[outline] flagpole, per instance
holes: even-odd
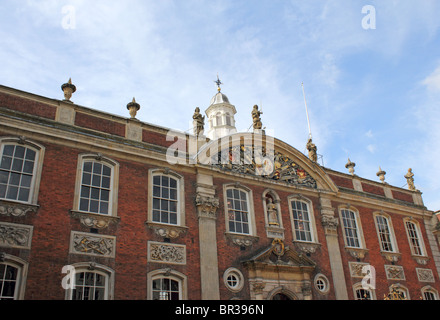
[[[303,82],[301,83],[302,87],[303,94],[305,106],[307,119],[309,132],[309,138],[312,138],[311,129],[310,124],[308,111],[306,99],[305,95]]]

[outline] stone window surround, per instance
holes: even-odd
[[[43,163],[44,159],[45,147],[35,141],[29,140],[25,137],[21,136],[21,137],[6,136],[0,138],[0,156],[3,152],[3,146],[7,144],[21,145],[27,148],[30,148],[36,152],[36,156],[33,173],[29,197],[29,199],[27,202],[15,200],[3,199],[2,200],[8,201],[16,203],[24,204],[36,206],[38,201],[38,197],[40,185]]]
[[[387,260],[393,261],[397,261],[400,257],[400,255],[397,243],[393,226],[392,220],[390,215],[382,211],[378,212],[373,212],[373,217],[376,229],[378,240],[381,250],[381,254],[385,256]],[[386,251],[382,249],[382,242],[380,238],[379,229],[377,223],[377,216],[381,216],[385,218],[387,220],[389,231],[390,229],[390,237],[391,243],[393,247],[393,251]]]
[[[95,262],[80,262],[71,264],[75,269],[75,273],[88,272],[93,272],[98,273],[104,275],[106,279],[106,283],[105,300],[113,300],[114,298],[115,273],[115,271],[109,267]],[[68,288],[65,292],[65,300],[71,300],[73,290]]]
[[[256,233],[255,214],[254,205],[253,194],[251,189],[237,182],[234,183],[228,183],[223,185],[224,208],[225,220],[225,224],[226,236],[232,239],[233,243],[240,246],[249,246],[258,241],[258,237],[256,237]],[[248,216],[249,230],[249,234],[238,233],[229,231],[229,225],[227,199],[227,189],[238,189],[245,192],[247,194]]]
[[[119,181],[119,163],[99,153],[82,153],[78,155],[76,178],[73,206],[72,212],[74,217],[79,217],[82,223],[88,227],[101,228],[108,226],[108,220],[114,218],[118,218],[117,214]],[[84,162],[89,160],[92,160],[110,166],[111,170],[111,188],[109,206],[109,214],[104,214],[89,212],[79,210],[79,206],[81,190],[83,168]],[[102,215],[103,219],[99,219]],[[85,224],[86,221],[90,223]],[[91,222],[94,225],[90,225]]]
[[[179,300],[187,300],[187,276],[173,269],[169,268],[163,268],[161,269],[157,269],[152,271],[147,274],[147,299],[152,301],[153,294],[153,290],[152,285],[154,280],[162,278],[168,278],[177,281],[179,284]]]
[[[426,254],[426,249],[421,230],[419,222],[414,219],[411,217],[406,217],[402,219],[404,223],[408,241],[411,252],[411,256],[420,264],[426,264],[429,259],[427,255]],[[415,253],[413,248],[413,244],[411,242],[409,233],[407,225],[407,222],[412,223],[415,227],[415,231],[417,232],[417,236],[422,254],[420,255]]]
[[[188,227],[186,227],[185,216],[185,200],[184,177],[176,172],[167,168],[154,168],[148,170],[148,209],[146,225],[158,235],[165,238],[176,238],[181,235],[186,234]],[[178,212],[177,217],[177,224],[172,224],[160,223],[153,220],[153,177],[157,175],[162,175],[169,176],[177,180],[178,198],[178,203],[177,208]]]
[[[17,280],[15,290],[15,295],[14,299],[20,300],[24,300],[25,295],[26,283],[27,276],[29,263],[24,260],[20,258],[0,251],[0,263],[5,263],[14,267],[18,269]]]
[[[304,244],[304,245],[309,244],[316,244],[318,247],[320,244],[318,238],[318,233],[317,233],[315,217],[312,201],[306,197],[301,194],[288,195],[287,199],[289,208],[289,212],[290,216],[293,240],[294,243],[298,243],[299,245]],[[312,241],[305,241],[297,240],[296,238],[294,221],[292,205],[291,202],[293,201],[298,201],[306,203],[308,211],[310,223]]]
[[[338,208],[340,223],[341,228],[346,251],[352,256],[357,259],[363,259],[368,251],[366,247],[366,243],[363,230],[359,212],[358,209],[350,205],[340,205]],[[341,210],[348,210],[354,212],[356,225],[357,235],[358,235],[359,247],[348,246],[346,236]]]
[[[244,278],[242,272],[238,269],[233,267],[229,267],[224,273],[223,278],[224,283],[228,290],[232,291],[233,292],[238,292],[242,290],[244,286]],[[228,284],[228,277],[232,275],[236,277],[237,281],[237,285],[233,287]]]

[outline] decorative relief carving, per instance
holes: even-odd
[[[157,235],[162,237],[165,238],[169,238],[173,239],[185,234],[186,233],[188,228],[186,227],[179,226],[175,225],[169,225],[157,223],[150,222],[146,222],[147,226],[154,231]]]
[[[299,250],[307,254],[311,254],[316,252],[316,251],[321,245],[322,244],[316,243],[311,243],[298,241],[294,241],[295,247]]]
[[[435,282],[435,279],[432,270],[430,269],[416,268],[417,276],[419,281],[422,282],[431,282],[431,283]]]
[[[20,217],[24,216],[28,213],[31,212],[36,213],[38,209],[38,205],[32,205],[17,203],[1,200],[0,201],[0,216],[7,216]]]
[[[17,248],[30,249],[32,236],[33,228],[32,226],[26,225],[7,223],[0,223],[0,246]]]
[[[419,264],[422,265],[426,265],[428,263],[429,259],[429,257],[423,256],[416,256],[414,255],[412,256],[415,261]]]
[[[219,206],[219,199],[215,197],[211,196],[204,196],[199,193],[198,193],[195,200],[195,203],[198,209],[198,214],[200,219],[200,217],[216,218],[216,212]]]
[[[389,252],[381,251],[381,255],[387,260],[391,262],[397,262],[402,254],[395,252]]]
[[[263,291],[266,285],[263,281],[256,281],[252,283],[252,290],[253,290],[255,294],[259,294],[263,293]]]
[[[98,256],[111,257],[115,258],[115,252],[116,238],[112,236],[92,234],[72,231],[71,235],[70,252],[72,253],[93,255]]]
[[[166,263],[175,264],[186,264],[186,245],[171,244],[158,242],[154,242],[148,241],[148,251],[149,261],[152,262]]]
[[[116,223],[119,221],[119,217],[110,216],[106,215],[90,213],[75,211],[71,210],[71,213],[72,217],[79,219],[82,225],[87,226],[85,227],[100,229],[104,229],[108,227],[110,223]]]
[[[358,278],[363,278],[367,273],[365,269],[362,269],[366,266],[369,266],[369,264],[367,263],[349,262],[349,266],[350,272],[351,277]]]
[[[357,259],[363,259],[365,256],[367,252],[368,254],[368,249],[358,248],[346,247],[345,250],[353,257]]]
[[[310,174],[288,157],[279,152],[275,152],[271,155],[266,150],[258,151],[253,146],[241,145],[235,145],[226,150],[224,150],[213,156],[212,160],[213,166],[218,167],[223,170],[243,174],[247,174],[259,176],[266,179],[280,181],[284,182],[290,185],[299,185],[313,188],[317,188],[317,184]]]
[[[242,247],[247,247],[251,246],[259,240],[259,237],[254,236],[237,234],[226,232],[225,234],[227,238],[231,240],[234,244],[239,246]]]
[[[339,224],[339,220],[336,217],[328,215],[322,215],[321,221],[323,226],[328,229],[331,230],[336,231]]]
[[[405,280],[405,276],[403,267],[401,266],[389,265],[385,265],[386,277],[390,280]]]

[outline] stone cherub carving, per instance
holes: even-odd
[[[262,123],[260,117],[260,116],[262,113],[262,112],[258,110],[258,106],[256,105],[254,105],[253,108],[252,113],[251,111],[253,122],[253,128],[258,130],[262,128]]]
[[[201,135],[203,135],[204,129],[204,124],[205,116],[200,115],[200,111],[199,107],[196,107],[193,117],[194,134],[198,136]]]

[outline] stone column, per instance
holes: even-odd
[[[199,228],[200,254],[201,288],[201,300],[220,300],[219,287],[219,281],[216,234],[216,221],[217,217],[216,212],[219,205],[219,200],[215,196],[215,189],[213,185],[213,180],[212,176],[201,174],[197,174],[196,200],[195,200],[197,209]]]
[[[331,199],[320,198],[321,206],[321,221],[325,231],[330,263],[335,291],[336,300],[348,300],[348,296],[345,278],[343,268],[341,254],[339,247],[337,228],[340,221],[334,216],[334,210],[331,205]]]

